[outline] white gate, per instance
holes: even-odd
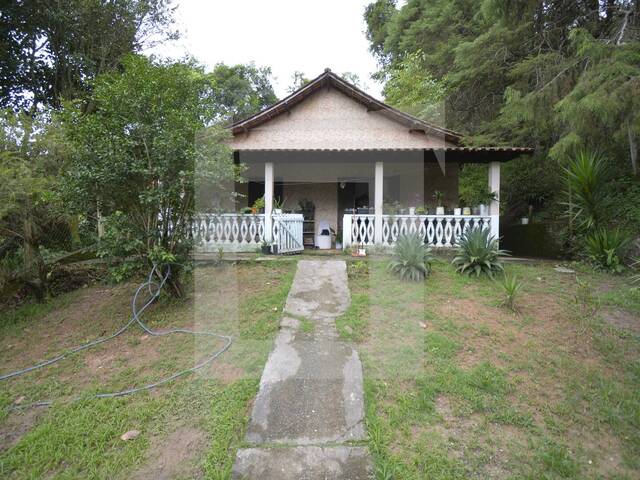
[[[300,252],[304,250],[303,239],[303,214],[272,214],[273,224],[273,243],[277,246],[279,254],[283,254]]]

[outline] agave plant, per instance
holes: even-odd
[[[394,256],[389,265],[389,269],[396,274],[403,280],[422,281],[430,274],[433,259],[431,251],[424,243],[423,239],[417,234],[408,234],[399,236],[396,243],[394,251]]]
[[[575,156],[564,170],[568,189],[566,193],[568,198],[567,206],[569,215],[578,222],[579,226],[586,230],[590,229],[598,225],[600,220],[600,207],[604,189],[605,165],[604,160],[596,152],[582,151]]]
[[[614,273],[619,273],[624,269],[623,258],[625,250],[630,243],[630,239],[629,235],[619,229],[609,230],[602,228],[598,228],[586,235],[584,241],[586,251],[589,259],[599,267]]]
[[[504,292],[504,298],[500,304],[509,308],[511,311],[517,311],[515,303],[516,298],[522,286],[522,285],[518,280],[516,276],[508,276],[505,274],[503,279],[500,284]]]
[[[503,271],[503,266],[499,259],[499,255],[509,255],[506,251],[498,248],[498,239],[490,235],[490,230],[478,227],[467,230],[460,238],[456,255],[452,262],[458,273],[474,274],[479,277],[481,274],[485,274],[492,278],[494,273]]]

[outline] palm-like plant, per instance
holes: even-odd
[[[478,227],[466,230],[460,238],[457,249],[457,253],[452,262],[455,267],[457,272],[470,275],[474,274],[479,277],[481,274],[485,274],[492,278],[494,273],[503,271],[503,266],[499,259],[499,255],[509,255],[506,251],[498,248],[498,239],[490,235],[490,230]]]
[[[510,277],[505,274],[503,279],[500,284],[504,292],[504,298],[500,305],[510,308],[511,311],[517,311],[515,303],[516,298],[522,286],[515,275]]]
[[[588,234],[584,239],[586,252],[589,259],[599,267],[614,273],[619,273],[624,269],[623,260],[625,250],[630,242],[630,236],[619,229],[611,230],[607,230],[603,228],[599,228]]]
[[[568,188],[567,194],[568,200],[567,204],[570,216],[579,223],[580,227],[586,230],[599,225],[599,210],[603,194],[603,185],[605,170],[605,163],[601,156],[593,152],[581,151],[575,156],[564,170]]]
[[[421,236],[417,234],[408,234],[398,237],[394,251],[394,256],[389,265],[389,269],[403,280],[420,281],[424,280],[431,273],[431,264],[433,260],[431,249],[426,246]]]

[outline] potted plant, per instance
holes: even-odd
[[[465,215],[471,215],[471,209],[472,208],[464,206],[466,207],[463,207],[462,214]]]
[[[251,214],[253,213],[253,209],[250,207],[244,207],[241,209],[241,213],[244,214]]]
[[[418,206],[420,207],[416,207],[415,212],[416,215],[426,215],[428,212],[428,208],[427,210],[426,206]]]
[[[462,209],[459,207],[454,207],[453,212],[454,216],[460,216],[462,213]]]
[[[278,215],[283,213],[283,206],[286,200],[286,199],[283,200],[279,198],[275,198],[273,204],[273,213]]]
[[[443,194],[441,191],[437,190],[434,193],[433,198],[435,199],[436,203],[436,214],[439,215],[444,215],[445,213],[443,204],[442,199],[443,201]]]
[[[302,198],[298,203],[298,204],[303,215],[306,220],[313,220],[315,211],[315,204],[310,200],[306,198]]]
[[[485,216],[489,214],[489,207],[490,203],[496,199],[496,194],[487,188],[480,192],[478,197],[479,205],[479,210],[478,215]]]
[[[265,241],[264,240],[261,244],[261,253],[264,255],[269,255],[271,252],[271,244]]]
[[[264,197],[259,197],[261,198],[256,199],[252,207],[252,212],[255,214],[260,213],[264,213],[265,205],[265,201]]]
[[[335,236],[335,246],[337,250],[341,250],[342,248],[342,232],[338,232]]]

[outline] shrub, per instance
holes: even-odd
[[[505,274],[500,284],[504,292],[505,297],[501,303],[501,306],[507,306],[511,311],[516,311],[515,300],[522,286],[522,284],[518,281],[516,276],[509,277]]]
[[[456,267],[456,271],[460,273],[475,274],[479,277],[481,274],[485,274],[492,278],[495,272],[503,271],[502,263],[498,259],[499,255],[507,255],[507,251],[498,249],[498,241],[495,237],[491,236],[489,229],[475,228],[467,230],[460,238],[457,250],[457,254],[451,263]]]
[[[389,269],[396,274],[403,280],[422,281],[430,274],[431,270],[432,257],[431,250],[424,243],[422,238],[417,234],[410,234],[408,235],[401,235],[397,240],[394,252],[394,258],[389,265]]]
[[[589,233],[585,236],[584,243],[586,252],[589,259],[598,267],[613,273],[619,273],[624,269],[623,258],[625,250],[630,242],[630,236],[619,229],[611,230],[607,230],[603,228],[598,228]]]
[[[567,199],[568,214],[577,221],[580,227],[584,229],[590,229],[598,225],[601,219],[601,208],[604,191],[605,164],[603,158],[594,152],[582,151],[575,156],[564,170],[568,189],[566,193]]]
[[[640,285],[640,273],[636,274],[634,274],[631,279],[632,283]],[[632,265],[633,268],[640,268],[640,257],[634,259],[634,263]]]

